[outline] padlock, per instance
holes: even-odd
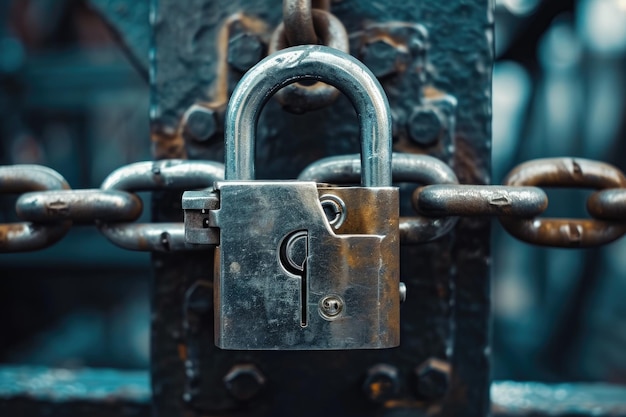
[[[282,50],[261,61],[242,78],[230,100],[225,123],[225,180],[216,182],[213,193],[202,191],[187,192],[182,196],[188,243],[208,243],[199,232],[201,227],[208,229],[219,228],[219,245],[216,249],[214,282],[215,344],[222,349],[270,350],[373,349],[399,346],[399,190],[391,185],[391,123],[388,102],[380,84],[365,66],[347,54],[324,46],[300,46]],[[257,121],[265,102],[280,88],[290,83],[303,80],[319,80],[335,86],[349,98],[359,115],[361,134],[361,186],[331,186],[302,181],[254,180],[254,140]],[[215,209],[216,194],[220,207]]]

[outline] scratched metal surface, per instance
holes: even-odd
[[[290,352],[261,352],[221,351],[214,346],[211,290],[212,252],[179,255],[154,254],[153,318],[152,325],[152,380],[155,408],[159,416],[240,415],[317,415],[321,413],[346,416],[385,415],[414,415],[485,416],[489,408],[489,358],[488,337],[489,299],[489,224],[482,219],[463,219],[452,235],[435,243],[402,249],[401,279],[408,285],[408,298],[401,311],[401,348],[378,351]],[[153,5],[152,101],[151,122],[155,158],[180,157],[223,160],[220,118],[229,93],[241,74],[227,65],[227,26],[236,31],[244,27],[257,35],[263,45],[280,19],[280,2],[185,0],[154,0]],[[407,139],[406,122],[413,107],[422,101],[419,92],[423,82],[412,78],[406,83],[399,82],[416,74],[399,72],[380,80],[390,97],[394,114],[395,151],[435,154],[452,164],[462,183],[489,183],[490,153],[491,35],[492,19],[488,0],[428,0],[413,2],[344,0],[332,2],[332,11],[352,34],[364,29],[368,23],[398,21],[423,24],[428,32],[427,84],[432,95],[441,92],[454,96],[458,102],[456,125],[451,126],[454,149],[418,146]],[[321,157],[358,152],[358,126],[352,106],[342,97],[330,107],[303,115],[286,114],[274,100],[268,103],[259,120],[257,147],[257,173],[260,178],[294,178],[305,166]],[[445,396],[431,400],[417,399],[415,368],[430,358],[444,359],[452,364],[451,382]],[[398,367],[398,395],[381,405],[370,402],[361,390],[368,368],[381,362]],[[223,380],[233,366],[240,363],[254,363],[267,380],[259,394],[248,402],[237,401],[228,391]],[[185,113],[193,104],[201,104],[217,113],[217,133],[202,141],[189,140],[184,123]],[[181,220],[180,194],[157,194],[154,199],[155,220]],[[234,23],[226,24],[229,18],[245,10]],[[351,51],[360,58],[362,50]]]

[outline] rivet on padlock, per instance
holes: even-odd
[[[206,217],[211,228],[219,228],[220,244],[216,250],[216,269],[214,285],[216,346],[226,349],[288,349],[292,350],[389,348],[399,345],[399,286],[398,189],[391,186],[391,123],[388,103],[380,84],[365,66],[347,54],[322,46],[301,46],[283,50],[264,59],[243,77],[231,97],[225,123],[225,181],[216,182],[214,193],[219,194],[220,208],[210,210]],[[356,108],[361,127],[361,187],[337,187],[302,181],[255,181],[254,176],[254,140],[257,121],[264,104],[278,90],[288,84],[304,80],[319,80],[335,86],[347,96]],[[183,198],[186,219],[191,212],[202,208],[202,197],[212,195],[207,192],[186,192]],[[198,229],[190,229],[189,238],[199,242]]]

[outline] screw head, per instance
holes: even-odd
[[[450,364],[446,361],[435,358],[430,358],[415,369],[416,382],[415,391],[418,398],[426,400],[434,400],[443,397],[447,392],[449,384]]]
[[[434,144],[438,140],[443,127],[441,119],[435,109],[431,108],[416,107],[413,111],[408,120],[408,124],[407,128],[410,139],[418,145],[427,146]]]
[[[203,107],[194,104],[187,112],[184,118],[184,134],[196,141],[203,142],[208,140],[216,134],[218,126],[216,114],[214,110]]]
[[[329,320],[333,320],[340,316],[344,308],[344,302],[340,296],[334,295],[328,295],[321,299],[319,303],[319,309],[320,313],[324,319]]]
[[[237,364],[224,376],[223,381],[227,390],[232,397],[236,400],[244,402],[249,401],[258,395],[266,383],[266,379],[257,367],[252,364]]]
[[[264,47],[261,40],[258,36],[245,32],[234,35],[229,41],[227,61],[231,67],[241,72],[246,72],[262,59],[264,54]]]
[[[398,394],[400,386],[398,371],[396,367],[386,364],[378,364],[368,369],[362,388],[368,399],[374,403],[381,404],[393,398]]]
[[[398,69],[398,59],[401,53],[397,47],[388,40],[384,39],[377,39],[370,42],[365,45],[362,54],[362,61],[372,72],[377,78],[382,78],[396,73]]]

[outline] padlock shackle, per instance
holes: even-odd
[[[225,180],[255,180],[255,140],[258,118],[265,104],[275,92],[285,86],[298,81],[309,80],[322,81],[332,85],[344,93],[353,104],[359,119],[361,140],[361,185],[367,187],[386,187],[392,184],[391,165],[392,131],[391,115],[387,98],[379,82],[367,67],[350,55],[329,47],[308,45],[287,48],[265,58],[247,72],[238,84],[230,99],[225,121]]]

